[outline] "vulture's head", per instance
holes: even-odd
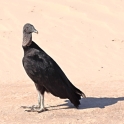
[[[35,27],[31,24],[28,23],[24,25],[23,30],[23,41],[22,45],[23,47],[30,46],[32,42],[32,33],[35,32],[33,33],[38,33],[38,31],[34,28]]]
[[[34,27],[32,24],[28,23],[26,23],[23,28],[23,33],[29,34],[35,32],[33,33],[38,33],[38,32]]]

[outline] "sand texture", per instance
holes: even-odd
[[[0,124],[124,124],[124,0],[51,0],[10,0],[1,0],[0,3],[0,76]],[[60,66],[72,83],[86,94],[87,98],[85,99],[81,98],[81,104],[79,109],[75,109],[68,99],[60,99],[50,94],[45,93],[45,106],[50,110],[42,113],[28,112],[20,106],[29,106],[37,104],[37,92],[34,84],[26,74],[22,65],[23,50],[22,47],[22,27],[26,22],[33,24],[40,34],[33,34],[33,40],[55,60]]]

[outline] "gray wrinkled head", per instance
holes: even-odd
[[[32,24],[26,23],[23,28],[23,41],[22,46],[30,46],[32,42],[32,33],[35,32],[33,33],[38,33],[38,32],[34,27]]]
[[[38,33],[38,32],[34,27],[32,24],[28,23],[26,23],[23,28],[23,33],[29,34],[35,32],[33,33]]]

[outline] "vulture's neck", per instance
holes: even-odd
[[[32,42],[32,33],[28,34],[27,33],[23,33],[23,41],[22,45],[23,47],[30,46]]]

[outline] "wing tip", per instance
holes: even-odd
[[[81,96],[84,98],[86,98],[86,95],[82,92]]]

